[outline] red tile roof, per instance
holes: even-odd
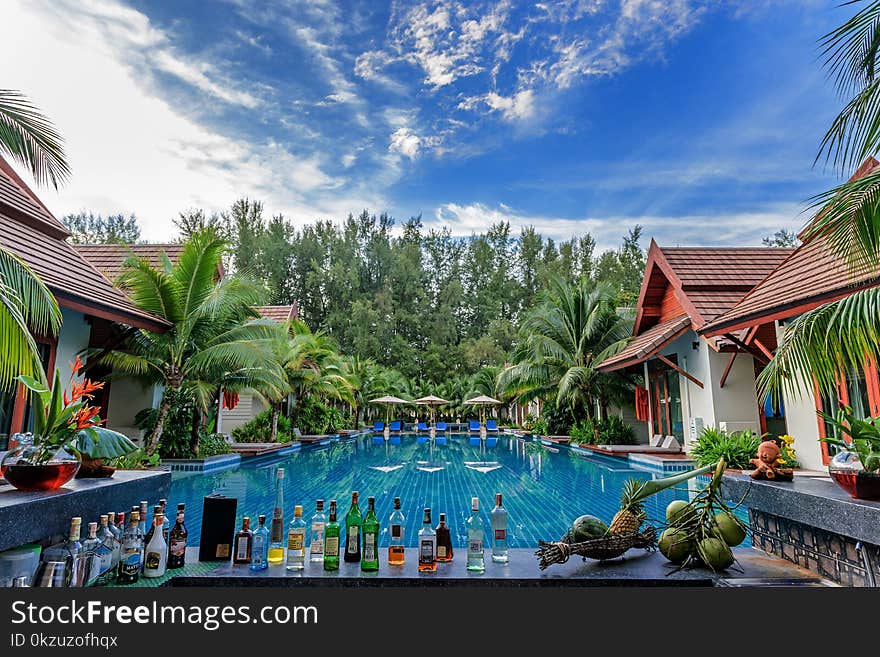
[[[132,254],[148,261],[151,266],[156,267],[161,266],[160,254],[164,252],[173,263],[177,262],[184,245],[180,243],[157,243],[155,244],[74,244],[74,248],[100,271],[112,281],[116,281],[123,271],[123,262]]]
[[[280,322],[285,322],[295,319],[297,315],[297,307],[294,303],[293,305],[265,306],[255,308],[262,318],[274,320]]]
[[[152,330],[164,330],[169,326],[166,322],[137,308],[127,297],[64,240],[69,234],[0,156],[0,244],[18,255],[34,270],[56,297],[61,306],[106,319]]]
[[[639,335],[634,337],[621,352],[603,361],[597,368],[601,371],[612,371],[624,368],[641,362],[649,358],[691,328],[691,321],[688,315],[684,314],[657,324]]]
[[[772,321],[792,317],[829,302],[841,299],[856,291],[880,284],[880,268],[872,266],[849,267],[846,262],[838,257],[825,235],[819,235],[804,243],[793,252],[733,307],[700,329],[702,334],[713,336]],[[880,170],[880,163],[870,157],[849,180]]]

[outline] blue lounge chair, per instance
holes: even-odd
[[[486,421],[486,432],[496,433],[499,431],[496,420],[492,419]]]
[[[380,433],[384,432],[385,427],[385,423],[381,421],[376,421],[374,424],[372,431],[375,433]]]
[[[435,426],[435,432],[438,433],[445,433],[447,430],[447,426],[446,422],[437,422]]]
[[[475,420],[470,420],[469,423],[469,432],[472,433],[479,433],[480,431],[480,425],[479,421]]]
[[[417,444],[423,444],[427,442],[429,440],[430,436],[426,435],[417,435],[416,440]]]
[[[373,434],[372,437],[372,443],[375,444],[383,444],[385,440],[384,436],[380,433],[378,434]]]
[[[389,426],[389,430],[392,432],[398,432],[398,434],[401,430],[401,421],[392,421]]]
[[[417,432],[420,433],[430,433],[430,430],[427,424],[423,422],[418,422],[417,425]]]

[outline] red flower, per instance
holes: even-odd
[[[69,362],[71,369],[73,375],[76,375],[83,368],[83,364],[79,356],[77,356],[75,362]]]
[[[91,422],[100,411],[100,407],[93,407],[83,406],[74,416],[76,423],[76,429],[82,429],[90,427],[99,422]]]

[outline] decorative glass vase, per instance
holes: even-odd
[[[853,498],[867,500],[880,500],[880,474],[865,471],[857,453],[849,451],[842,451],[835,455],[829,463],[829,474],[834,481]]]
[[[67,451],[63,446],[55,448],[46,445],[24,442],[5,454],[0,464],[0,472],[9,484],[22,491],[47,491],[54,490],[64,485],[76,475],[81,464],[79,455]]]

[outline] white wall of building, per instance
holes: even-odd
[[[69,363],[75,361],[77,354],[88,346],[91,332],[91,326],[86,320],[82,313],[62,308],[62,324],[58,334],[58,339],[55,360],[55,367],[60,373],[62,384],[66,386],[70,376],[70,370]]]
[[[112,380],[110,387],[110,394],[108,407],[107,428],[120,432],[138,442],[142,436],[142,432],[136,427],[134,419],[137,413],[144,409],[157,407],[161,397],[157,401],[155,397],[156,386],[150,385],[145,385],[131,379],[123,378]]]

